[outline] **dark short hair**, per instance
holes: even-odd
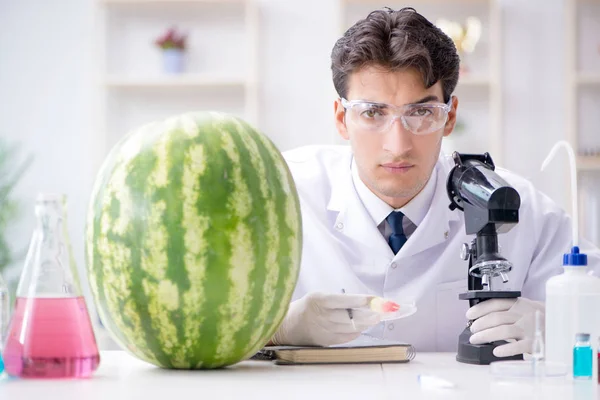
[[[389,8],[371,12],[365,19],[361,19],[348,29],[336,43],[331,54],[331,66],[334,85],[339,97],[346,97],[348,89],[348,78],[350,74],[366,66],[377,65],[393,71],[415,68],[422,77],[424,85],[428,88],[441,81],[445,103],[449,100],[456,87],[459,75],[460,59],[453,41],[441,30],[412,8],[408,7],[395,11]]]

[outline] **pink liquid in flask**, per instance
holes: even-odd
[[[25,378],[87,378],[98,368],[100,359],[91,323],[84,298],[79,296],[48,298],[40,297],[28,298],[20,297],[16,299],[15,309],[3,355],[6,372],[10,375]]]

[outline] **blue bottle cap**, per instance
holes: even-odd
[[[584,266],[588,265],[587,260],[587,254],[583,253],[580,253],[580,250],[578,246],[573,246],[570,253],[565,253],[563,257],[563,265]]]

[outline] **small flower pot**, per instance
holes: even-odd
[[[164,49],[163,52],[163,69],[165,73],[170,74],[181,74],[184,70],[184,60],[185,52],[180,49]]]

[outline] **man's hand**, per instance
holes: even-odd
[[[538,309],[541,314],[541,329],[544,329],[545,305],[541,303],[520,297],[516,299],[492,299],[484,301],[472,307],[467,311],[466,316],[469,320],[475,320],[469,328],[473,334],[470,339],[471,344],[482,344],[500,340],[506,340],[510,343],[495,348],[493,354],[497,357],[504,357],[531,352],[535,329],[535,313]]]
[[[326,346],[348,342],[358,337],[361,332],[375,325],[380,322],[380,316],[367,308],[368,303],[372,296],[363,295],[310,293],[298,300],[291,303],[287,314],[281,326],[271,340],[272,345],[301,345]],[[347,309],[352,309],[354,324],[350,320]]]

